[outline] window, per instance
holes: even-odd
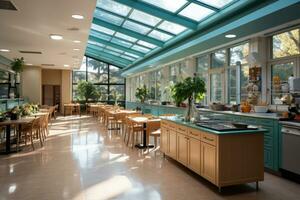
[[[153,71],[149,73],[149,98],[151,99],[155,99],[156,81],[156,71]]]
[[[221,102],[223,101],[222,96],[223,96],[222,81],[222,75],[219,73],[215,73],[210,75],[210,101],[213,102]]]
[[[299,31],[300,29],[294,29],[296,30],[292,30],[282,33],[272,36],[272,58],[280,58],[290,56],[297,55],[300,53],[299,46],[300,48],[299,39]]]
[[[11,87],[10,80],[10,76],[8,72],[2,71],[0,69],[0,99],[3,98],[7,98],[9,97],[9,93],[11,89],[14,89],[12,88]]]
[[[115,90],[119,101],[125,101],[125,85],[124,78],[121,77],[121,70],[117,67],[101,61],[88,57],[84,57],[82,64],[79,70],[73,70],[73,100],[80,100],[77,91],[77,84],[81,81],[88,81],[93,83],[101,95],[99,101],[110,101],[114,100],[112,94]]]
[[[197,58],[197,63],[196,70],[197,76],[199,76],[205,83],[206,89],[208,92],[208,80],[209,62],[209,55],[205,55]],[[206,95],[203,101],[204,104],[207,105],[207,100],[208,102],[207,96],[208,95]]]
[[[161,78],[162,80],[162,74],[161,70],[157,70],[159,71],[156,71],[156,93],[155,97],[156,95],[156,100],[161,100],[162,91],[161,86],[162,88]]]

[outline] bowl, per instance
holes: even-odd
[[[266,113],[268,110],[268,106],[254,106],[254,111],[257,113]]]
[[[232,123],[233,126],[237,128],[246,129],[248,126],[248,124],[240,123]]]

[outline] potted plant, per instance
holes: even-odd
[[[114,101],[114,106],[118,106],[118,102],[117,104],[118,99],[122,98],[121,97],[121,94],[118,94],[117,90],[113,90],[111,93],[111,95],[110,95]]]
[[[145,86],[136,89],[136,93],[135,94],[136,98],[140,100],[141,103],[144,103],[147,98],[148,98],[149,94],[149,92],[147,88],[146,89],[146,85],[143,85]]]
[[[11,64],[11,66],[12,70],[16,72],[16,74],[17,74],[23,71],[23,68],[25,64],[24,59],[23,57],[19,58],[14,58]]]
[[[97,91],[97,88],[90,82],[84,81],[80,81],[78,84],[77,88],[78,92],[79,98],[83,100],[87,103],[89,101],[94,100],[98,100],[100,97],[101,96],[99,91]]]
[[[10,118],[11,120],[15,120],[19,119],[19,118],[21,114],[21,110],[20,110],[19,106],[16,106],[10,110],[9,115],[10,113]]]
[[[6,113],[2,112],[0,112],[0,122],[2,122],[6,120]]]
[[[193,78],[189,77],[185,79],[181,82],[176,83],[172,89],[172,96],[177,105],[177,106],[181,103],[186,100],[188,100],[188,107],[185,119],[186,121],[190,121],[191,115],[191,110],[193,102],[195,99],[199,100],[204,97],[204,93],[206,92],[205,86],[205,82],[200,78],[195,76]]]

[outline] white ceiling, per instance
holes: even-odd
[[[18,10],[16,11],[0,10],[0,49],[9,49],[11,52],[0,52],[1,55],[10,59],[17,57],[24,57],[26,62],[37,66],[41,66],[41,64],[56,64],[53,66],[44,68],[68,68],[63,66],[66,64],[71,66],[69,68],[75,67],[79,67],[84,54],[93,15],[96,4],[96,0],[11,0]],[[63,40],[58,41],[49,39],[49,34],[59,34],[63,36]],[[41,51],[43,54],[23,54],[18,51],[20,50],[31,51]],[[72,14],[79,14],[85,17],[83,20],[76,20],[71,17]],[[70,31],[69,28],[79,28],[79,31]],[[73,40],[80,40],[82,43],[74,43]],[[79,48],[81,51],[74,51],[73,48]]]

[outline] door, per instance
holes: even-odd
[[[174,159],[178,158],[177,157],[177,135],[175,131],[173,130],[169,130],[169,156],[173,158]]]
[[[177,146],[178,144],[177,149],[178,149],[177,154],[177,160],[183,164],[186,165],[188,164],[188,144],[189,138],[186,136],[182,134],[178,133],[177,134]]]
[[[216,177],[216,147],[211,145],[204,142],[201,142],[201,175],[205,178],[213,183],[215,183]]]
[[[54,104],[54,97],[53,99],[54,95],[53,86],[51,85],[43,85],[43,89],[42,93],[43,99],[42,104],[45,105],[53,106]]]
[[[189,167],[194,171],[199,174],[200,174],[201,169],[200,162],[201,164],[200,158],[201,160],[201,144],[200,140],[195,139],[190,137],[189,140],[189,157],[188,159],[189,163]]]
[[[161,138],[160,151],[161,151],[166,154],[168,154],[169,153],[168,148],[168,129],[167,129],[164,127],[162,127],[161,130]]]

